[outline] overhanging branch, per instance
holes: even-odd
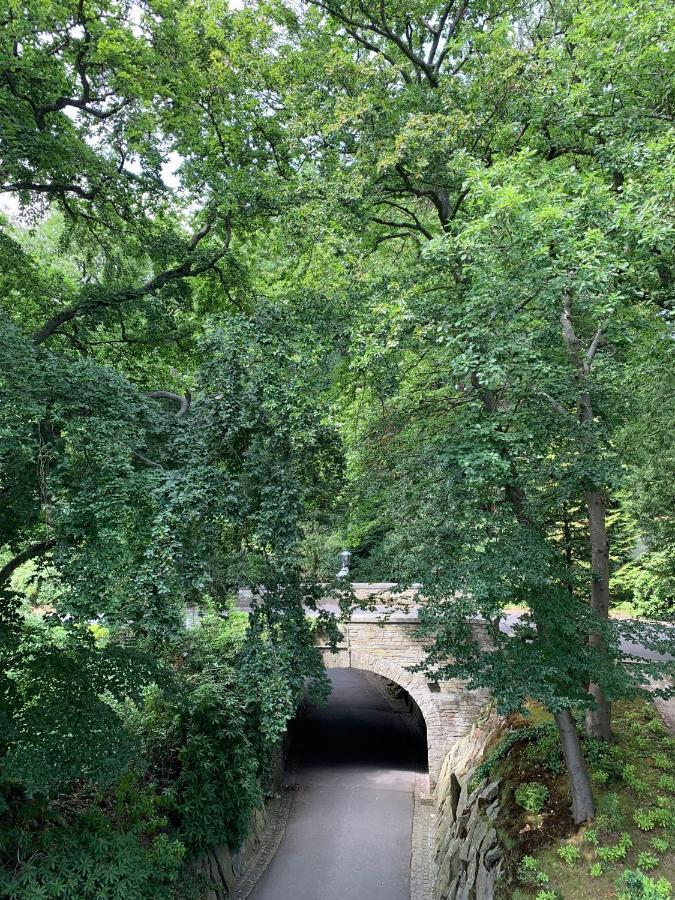
[[[0,571],[0,585],[4,584],[11,576],[15,570],[26,562],[45,553],[56,545],[56,539],[48,539],[43,541],[32,544],[18,554],[3,567]]]
[[[184,262],[155,276],[144,284],[137,287],[114,290],[106,295],[84,300],[65,309],[48,320],[33,336],[33,343],[38,346],[54,334],[65,324],[99,309],[117,307],[152,294],[169,284],[182,279],[195,277],[214,269],[228,250],[231,238],[231,225],[228,217],[226,221],[226,239],[222,247],[206,260],[200,260],[192,255],[201,241],[211,230],[211,224],[203,225],[193,236],[188,244],[187,251],[188,255]]]

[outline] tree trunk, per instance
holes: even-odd
[[[600,619],[607,620],[609,612],[609,545],[605,517],[605,497],[601,490],[595,487],[586,492],[587,517],[591,550],[591,608]],[[599,327],[586,353],[582,353],[580,341],[573,328],[571,295],[566,292],[563,297],[563,310],[561,316],[562,335],[571,361],[575,369],[580,388],[577,410],[578,422],[589,429],[594,419],[591,397],[586,384],[593,360],[599,346],[603,328]],[[587,710],[585,728],[588,737],[611,742],[611,705],[606,699],[601,685],[590,683],[587,690],[595,702],[595,708]],[[601,632],[590,632],[589,643],[601,652],[605,644]],[[588,452],[588,446],[583,451]]]
[[[555,714],[555,721],[558,729],[564,757],[568,769],[572,800],[572,812],[574,823],[579,824],[594,817],[595,813],[590,777],[573,717],[569,708]]]
[[[605,513],[605,500],[601,491],[595,490],[587,492],[586,498],[591,548],[591,606],[595,614],[602,620],[607,620],[609,611],[609,549]],[[611,724],[611,704],[606,700],[603,690],[599,685],[591,683],[588,688],[595,701],[595,709],[587,709],[585,726],[587,736],[597,740],[612,741]],[[589,642],[601,651],[604,646],[604,639],[600,632],[592,632],[589,637]]]

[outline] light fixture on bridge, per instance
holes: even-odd
[[[353,554],[348,550],[343,550],[339,555],[341,568],[336,577],[342,579],[349,577],[350,567],[350,562]]]

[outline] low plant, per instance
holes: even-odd
[[[518,879],[523,883],[538,886],[546,885],[550,880],[548,875],[540,870],[538,861],[533,856],[525,855],[520,861],[517,871]]]
[[[596,862],[589,865],[589,875],[594,878],[601,877],[603,874],[603,868],[602,863]]]
[[[644,831],[652,830],[657,825],[656,818],[656,810],[640,808],[636,810],[633,815],[633,820],[637,828]]]
[[[670,846],[670,843],[667,837],[663,836],[656,836],[650,840],[650,844],[657,852],[664,853],[668,851]]]
[[[652,734],[663,735],[667,732],[666,731],[665,726],[661,720],[657,718],[652,718],[645,726]]]
[[[591,774],[591,779],[594,784],[601,786],[603,786],[607,784],[610,778],[609,773],[603,770],[592,770],[590,774]]]
[[[599,837],[598,832],[596,828],[588,828],[583,834],[583,839],[585,842],[595,846],[597,846],[599,842]]]
[[[622,770],[621,776],[625,783],[636,793],[641,795],[646,794],[649,790],[648,784],[637,775],[637,766],[634,764],[626,764]]]
[[[656,768],[668,772],[672,771],[674,764],[672,758],[667,754],[662,752],[658,752],[652,755],[651,760],[652,765]]]
[[[655,881],[642,873],[642,872],[626,869],[616,884],[617,888],[617,900],[671,900],[672,890],[670,882],[664,878]]]
[[[596,820],[596,825],[599,830],[604,832],[611,831],[618,831],[624,824],[624,817],[621,811],[618,794],[613,793],[607,793],[599,798],[597,806],[598,814]]]
[[[516,802],[525,810],[532,813],[539,813],[548,799],[549,795],[548,787],[538,782],[528,782],[522,784],[516,789],[515,794]]]
[[[638,869],[642,871],[650,871],[655,868],[659,863],[659,859],[653,854],[647,851],[643,851],[638,854],[637,863]]]
[[[579,848],[570,844],[559,847],[558,852],[559,857],[570,866],[573,866],[580,858],[581,854]]]
[[[631,848],[633,844],[629,834],[624,832],[618,842],[614,845],[602,847],[598,847],[596,852],[599,860],[608,863],[615,863],[624,859],[627,853]]]
[[[536,895],[535,900],[557,900],[558,896],[556,890],[550,890],[546,889],[544,890],[540,890]]]
[[[541,741],[549,736],[556,742],[558,749],[558,759],[562,759],[557,736],[557,731],[554,724],[547,722],[542,724],[509,731],[476,770],[471,782],[476,784],[488,777],[491,771],[500,760],[505,759],[514,745],[522,741],[529,742],[537,742],[538,747],[541,747]],[[557,771],[561,771],[562,763],[561,761]],[[538,754],[536,760],[540,762]]]
[[[675,794],[675,777],[671,775],[667,774],[660,775],[658,782],[658,789],[668,791]]]

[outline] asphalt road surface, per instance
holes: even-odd
[[[427,763],[423,740],[415,736],[389,704],[385,696],[357,670],[339,669],[329,672],[334,688],[327,706],[311,710],[299,728],[294,744],[295,767],[288,779],[297,789],[284,837],[278,851],[251,895],[252,900],[409,900],[411,840],[415,772]]]

